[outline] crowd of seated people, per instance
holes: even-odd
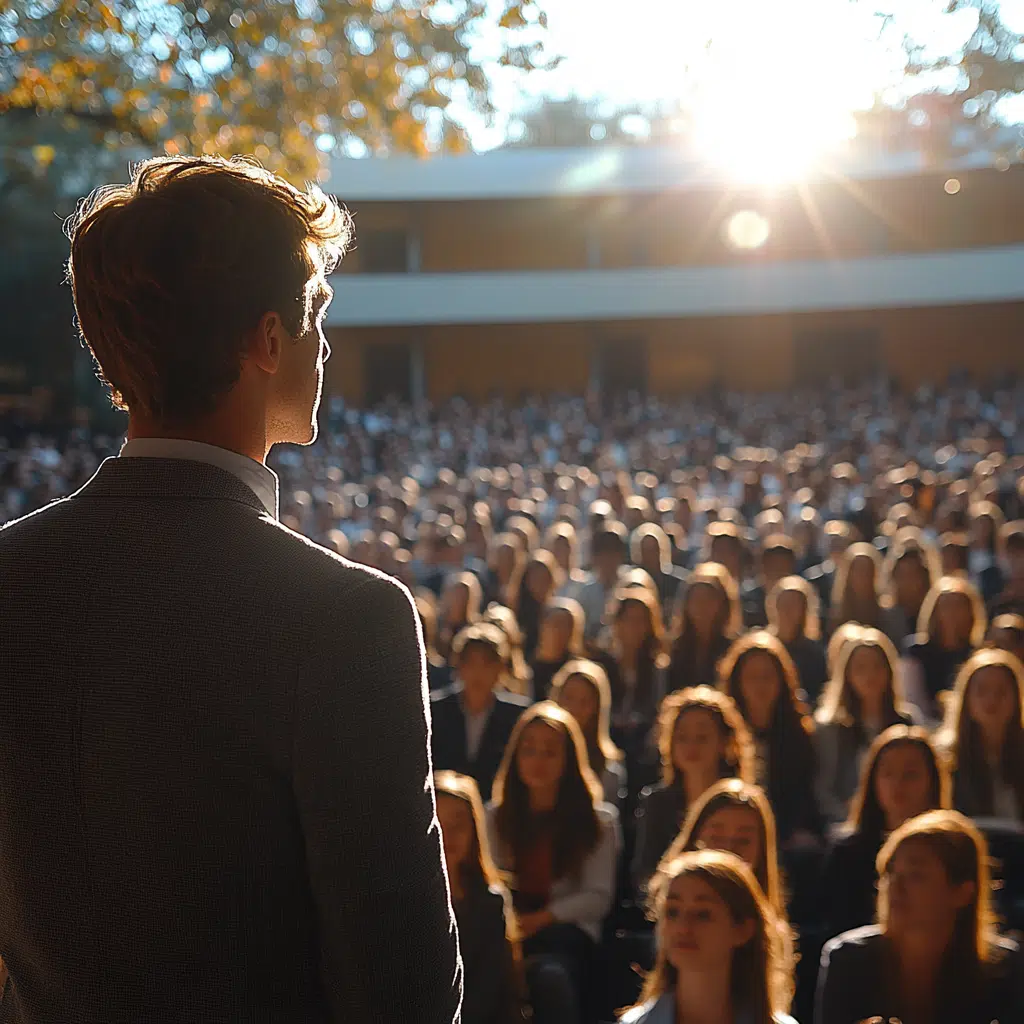
[[[284,524],[339,552],[402,579],[414,593],[424,632],[438,807],[466,970],[465,1024],[606,1022],[625,1009],[627,1020],[855,1024],[875,1016],[915,1024],[1024,1020],[1024,960],[1014,937],[1024,920],[1024,385],[983,388],[959,378],[945,387],[906,394],[888,382],[785,395],[708,395],[674,403],[636,398],[603,408],[589,397],[354,410],[334,402],[317,445],[273,452]],[[15,517],[79,486],[120,441],[78,430],[59,436],[27,435],[0,447],[0,519]]]

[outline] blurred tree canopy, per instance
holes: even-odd
[[[498,20],[501,64],[526,69],[542,64],[545,14],[533,0],[417,0],[0,0],[0,114],[20,110],[73,118],[107,146],[168,153],[253,154],[267,167],[294,179],[315,179],[323,169],[324,155],[347,139],[358,138],[371,151],[427,152],[433,130],[443,148],[458,149],[465,143],[460,130],[444,113],[455,94],[477,110],[489,112],[488,77],[473,45],[475,32],[486,19]],[[49,147],[33,155],[45,163],[55,158]]]

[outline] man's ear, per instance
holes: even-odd
[[[257,326],[251,333],[247,350],[247,355],[250,360],[267,374],[277,374],[285,344],[291,340],[279,314],[272,311],[263,315]]]

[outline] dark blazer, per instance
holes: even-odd
[[[678,780],[672,784],[660,783],[645,788],[640,795],[636,812],[636,843],[632,866],[633,881],[638,890],[643,890],[664,855],[681,830],[687,812],[686,795],[682,783]]]
[[[820,888],[822,899],[822,920],[828,936],[833,937],[847,931],[869,925],[875,920],[877,896],[877,876],[875,861],[882,844],[882,836],[869,836],[860,832],[841,832],[834,840],[827,851],[822,868],[822,882]]]
[[[886,940],[877,927],[866,927],[841,935],[827,944],[822,954],[815,1011],[815,1024],[856,1024],[877,1016],[885,1020],[903,1017],[899,994],[894,988]],[[944,985],[936,995],[936,1024],[1009,1024],[1020,1020],[1020,1010],[1024,1003],[1024,978],[1019,947],[1015,941],[1001,937],[998,942],[996,961],[986,967],[984,984],[981,993],[967,990],[962,971],[951,969],[943,972]]]
[[[519,717],[531,703],[527,698],[514,694],[496,691],[495,700],[485,726],[476,757],[471,760],[468,755],[465,716],[461,703],[462,683],[458,681],[449,688],[431,695],[433,729],[432,742],[435,770],[452,770],[474,777],[485,803],[490,799],[491,789],[509,739]]]
[[[453,1021],[461,999],[461,968],[433,801],[423,649],[413,603],[402,585],[309,542],[268,516],[254,493],[231,473],[197,461],[134,457],[107,459],[82,490],[0,530],[0,566],[5,610],[0,623],[0,949],[14,982],[0,1019],[34,1024],[212,1022]]]

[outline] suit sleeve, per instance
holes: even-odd
[[[444,863],[431,777],[429,708],[421,631],[407,590],[390,580],[372,577],[348,590],[325,630],[317,661],[297,685],[293,758],[293,780],[312,893],[318,917],[322,983],[335,1021],[458,1023],[462,993],[462,967]]]
[[[814,1018],[815,1024],[853,1024],[853,1019],[847,1008],[850,1002],[849,996],[847,972],[843,970],[844,960],[842,946],[834,940],[824,947],[821,957],[816,996]]]

